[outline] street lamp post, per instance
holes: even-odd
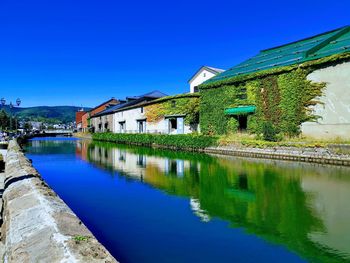
[[[2,109],[5,105],[6,101],[4,98],[1,98],[0,102],[1,104]],[[3,125],[1,128],[2,129],[4,129]]]
[[[13,103],[11,102],[9,103],[10,115],[10,130],[12,130],[12,110],[14,107]],[[0,103],[1,101],[1,105],[3,108],[6,104],[6,102],[5,98],[1,98]],[[21,103],[21,102],[20,98],[17,98],[16,101],[16,106],[19,107]],[[17,126],[17,120],[16,123],[16,130],[17,132],[17,128],[18,124]]]
[[[21,103],[21,101],[19,97],[18,99],[17,97],[16,102],[17,107],[19,107]],[[16,132],[17,134],[18,126],[18,121],[16,117]]]
[[[13,105],[11,101],[9,105],[10,111],[10,131],[12,131],[12,111]]]

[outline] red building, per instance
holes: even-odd
[[[76,112],[76,124],[77,130],[78,132],[82,131],[82,118],[85,113],[86,115],[86,113],[82,108],[80,111]]]
[[[90,127],[90,123],[89,122],[91,117],[100,112],[105,110],[108,107],[119,104],[120,102],[120,101],[114,98],[104,102],[101,104],[95,107],[89,111],[82,115],[81,126],[81,130],[84,132],[88,132]]]

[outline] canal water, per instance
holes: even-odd
[[[203,154],[171,151],[62,138],[34,139],[26,145],[26,153],[45,180],[81,219],[107,249],[122,263],[174,262],[350,262],[350,172],[349,168],[267,160],[212,156]]]

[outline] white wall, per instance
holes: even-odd
[[[126,131],[131,132],[136,132],[138,131],[137,122],[138,119],[144,119],[146,118],[144,113],[141,113],[141,108],[134,108],[136,109],[131,109],[119,112],[114,113],[113,116],[113,132],[118,133],[120,132],[120,128],[119,123],[125,121],[126,127],[125,126]],[[147,130],[147,126],[146,124],[146,128]]]
[[[146,119],[145,112],[141,113],[141,107],[123,111],[114,113],[113,116],[113,127],[112,131],[115,133],[120,133],[120,126],[119,122],[125,122],[125,128],[126,132],[131,133],[137,133],[138,131],[137,120],[142,119]],[[161,133],[165,134],[168,133],[168,125],[166,120],[163,118],[158,122],[154,123],[146,122],[146,133]],[[193,132],[190,127],[191,126],[184,124],[184,132],[185,134]]]
[[[190,93],[194,93],[194,89],[195,87],[200,85],[201,84],[205,81],[215,76],[216,75],[204,68],[202,68],[194,77],[189,83],[190,83]]]
[[[315,114],[322,117],[316,122],[307,122],[301,125],[303,135],[309,136],[314,138],[321,139],[335,138],[350,139],[350,62],[346,62],[338,65],[317,70],[308,75],[308,80],[315,82],[324,82],[327,84],[323,96],[319,99],[325,104],[318,104],[313,109]]]

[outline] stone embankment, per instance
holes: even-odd
[[[335,165],[350,166],[350,154],[335,153],[334,149],[339,150],[346,151],[343,149],[337,149],[340,147],[333,146],[333,149],[330,148],[308,148],[286,147],[261,148],[247,147],[223,146],[217,147],[210,147],[205,149],[204,152],[213,154],[230,155],[235,156],[257,158],[274,159],[305,162],[325,164]]]
[[[86,139],[92,139],[92,135],[91,133],[77,132],[78,133],[73,133],[73,136],[77,138]]]
[[[117,262],[105,248],[102,244],[99,243],[93,235],[71,210],[47,185],[25,156],[16,141],[11,141],[8,148],[6,159],[4,178],[3,207],[2,211],[3,221],[1,231],[2,235],[1,237],[4,244],[4,262],[48,262],[52,263],[57,262]]]

